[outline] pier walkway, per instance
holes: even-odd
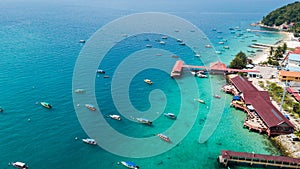
[[[236,165],[241,164],[247,164],[251,166],[255,165],[265,167],[269,166],[281,168],[294,169],[300,169],[300,159],[298,158],[294,158],[282,156],[277,156],[258,154],[253,153],[255,152],[250,153],[244,152],[237,152],[225,150],[222,150],[221,154],[218,158],[218,162],[225,167],[228,167],[229,164],[233,165],[236,164]]]

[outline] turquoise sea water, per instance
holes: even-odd
[[[88,137],[79,124],[72,102],[72,81],[73,69],[77,58],[84,44],[77,43],[81,39],[87,39],[99,28],[112,20],[134,12],[127,10],[118,10],[98,7],[70,5],[66,4],[62,5],[50,3],[46,5],[40,4],[23,4],[2,6],[0,12],[0,37],[1,41],[0,50],[0,84],[1,88],[0,105],[5,110],[0,115],[0,168],[11,168],[8,163],[14,161],[25,161],[32,169],[67,168],[81,169],[108,168],[124,168],[116,164],[118,161],[125,160],[134,161],[142,168],[159,168],[163,169],[172,168],[217,168],[216,158],[222,149],[271,154],[279,154],[278,150],[272,146],[267,137],[242,128],[245,113],[229,108],[230,96],[226,96],[226,105],[217,129],[207,142],[199,144],[198,138],[207,116],[209,110],[203,105],[199,105],[200,110],[195,123],[189,133],[176,147],[165,153],[154,157],[137,159],[129,159],[112,154],[96,146],[90,146],[82,143],[79,139]],[[184,12],[172,13],[188,20],[204,32],[216,49],[223,53],[218,55],[221,61],[228,64],[237,52],[251,50],[247,47],[254,40],[263,43],[274,43],[282,37],[278,34],[246,32],[247,28],[258,29],[249,26],[250,23],[260,20],[267,11],[263,13],[218,13]],[[151,90],[158,89],[164,91],[168,101],[165,111],[176,112],[178,108],[177,103],[181,100],[178,96],[179,90],[177,85],[168,75],[157,70],[150,69],[139,73],[132,81],[129,94],[132,104],[141,111],[147,110],[150,106],[147,99]],[[156,127],[148,128],[125,120],[120,123],[107,120],[116,130],[128,135],[138,137],[145,137],[166,130],[173,122],[169,120],[161,117],[155,121]],[[126,41],[119,43],[120,47],[111,51],[110,55],[119,56],[114,59],[108,57],[100,67],[106,70],[109,75],[113,73],[116,64],[130,53],[129,49],[138,49],[145,44],[138,43],[132,46],[139,37],[129,37]],[[116,113],[115,106],[106,100],[111,97],[110,92],[111,78],[105,79],[100,76],[95,80],[97,101],[102,110],[107,114]],[[189,64],[202,65],[201,61],[194,57],[192,52],[186,47],[171,46],[172,42],[169,38],[164,48],[175,52]],[[213,92],[210,88],[209,79],[197,79],[200,96],[208,102]],[[155,85],[145,88],[142,80],[150,74]],[[53,105],[53,109],[49,110],[42,107],[37,103],[47,101]],[[151,40],[158,38],[161,35],[149,35]],[[184,78],[194,78],[189,76],[189,72],[184,72]],[[221,45],[217,42],[226,40],[225,44]],[[234,34],[228,29],[236,28]],[[223,49],[224,45],[229,46],[231,49]],[[193,93],[186,93],[192,97]],[[213,27],[218,31],[212,31]],[[130,48],[125,45],[131,44]],[[215,76],[211,78],[222,78]]]

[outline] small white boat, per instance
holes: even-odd
[[[79,40],[79,43],[85,43],[85,40]]]
[[[167,136],[161,133],[156,136],[160,137],[163,141],[170,142],[171,142],[170,138]]]
[[[121,119],[122,118],[118,115],[109,115],[110,118],[113,119],[120,121]]]
[[[83,89],[77,89],[73,91],[76,93],[85,93],[85,90]]]
[[[229,49],[229,46],[225,46],[222,48],[226,49]]]
[[[175,114],[171,113],[164,113],[164,117],[165,116],[171,119],[176,119],[177,118]]]
[[[175,40],[178,42],[183,42],[183,40],[179,39]]]
[[[144,82],[150,85],[154,84],[153,83],[150,79],[144,79]]]
[[[186,45],[184,42],[182,42],[178,44],[181,45],[183,46]]]
[[[85,104],[85,107],[90,110],[93,111],[97,110],[96,109],[95,106],[94,106],[91,104]]]
[[[83,142],[87,144],[96,145],[97,143],[94,139],[86,138],[87,139],[82,139]]]
[[[163,45],[165,45],[167,43],[163,41],[158,42]]]
[[[169,37],[165,36],[160,37],[163,39],[167,39]]]
[[[12,165],[17,168],[26,169],[29,167],[24,163],[22,162],[13,162]]]
[[[52,108],[52,105],[48,104],[50,103],[44,102],[39,103],[44,107],[50,109]]]
[[[137,169],[140,167],[138,166],[134,163],[133,162],[129,162],[121,161],[120,163],[126,167],[132,169]]]
[[[136,118],[136,120],[140,123],[150,125],[152,125],[152,121],[149,120],[144,118]]]
[[[195,57],[201,57],[201,55],[197,53],[196,52]]]
[[[224,43],[223,41],[221,41],[217,43],[221,44],[225,44]]]
[[[151,44],[147,44],[146,47],[148,48],[152,48],[152,45]]]
[[[200,99],[194,99],[194,100],[199,102],[200,103],[206,104],[205,103],[205,101]]]
[[[200,78],[207,78],[207,76],[203,74],[199,73],[196,75]]]
[[[212,46],[210,45],[205,45],[206,48],[212,48]]]
[[[100,69],[99,70],[98,68],[97,73],[101,74],[105,74],[105,71]]]
[[[216,51],[216,54],[221,54],[223,52],[219,51]]]

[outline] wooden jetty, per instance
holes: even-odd
[[[218,156],[218,163],[224,167],[228,167],[230,165],[243,165],[247,164],[251,166],[256,165],[254,166],[269,167],[274,167],[292,169],[300,169],[300,158],[294,158],[282,156],[276,156],[260,154],[255,154],[254,152],[250,153],[246,152],[237,152],[226,150],[222,150],[220,156]]]

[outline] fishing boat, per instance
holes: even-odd
[[[52,105],[48,104],[50,103],[44,102],[39,103],[44,107],[50,109],[52,108]]]
[[[178,42],[183,42],[183,40],[179,39],[175,40]]]
[[[85,40],[79,40],[79,43],[85,43]]]
[[[171,142],[170,138],[167,136],[161,133],[156,136],[160,137],[163,141],[170,142]]]
[[[165,116],[171,119],[176,119],[177,117],[172,113],[164,113],[164,117]]]
[[[178,43],[183,46],[186,45],[184,42],[180,42],[182,43]]]
[[[105,74],[105,71],[100,69],[99,70],[98,68],[97,73],[101,74]]]
[[[113,119],[120,121],[121,119],[122,118],[118,115],[109,115],[110,118]]]
[[[152,125],[152,121],[149,120],[144,118],[136,118],[136,120],[140,123],[150,125]]]
[[[91,104],[85,104],[85,107],[90,110],[93,111],[97,110],[96,109],[95,106],[94,106]]]
[[[146,47],[148,48],[152,48],[152,45],[151,44],[147,44]]]
[[[219,95],[215,94],[215,95],[212,96],[219,99],[220,98],[221,98]]]
[[[134,163],[133,162],[129,162],[121,161],[120,163],[126,167],[132,169],[137,169],[140,167],[138,166]]]
[[[194,100],[199,102],[200,103],[206,104],[205,103],[205,101],[200,99],[194,99]]]
[[[222,48],[226,49],[229,49],[229,46],[225,46]]]
[[[212,46],[210,45],[205,45],[206,48],[212,48]]]
[[[150,85],[154,84],[153,83],[150,79],[144,79],[144,82]]]
[[[23,162],[13,162],[12,165],[17,168],[26,169],[29,167]]]
[[[160,37],[163,39],[167,39],[168,37],[164,35],[165,36]]]
[[[96,145],[97,143],[94,139],[86,138],[87,139],[82,139],[83,142],[87,144]]]

